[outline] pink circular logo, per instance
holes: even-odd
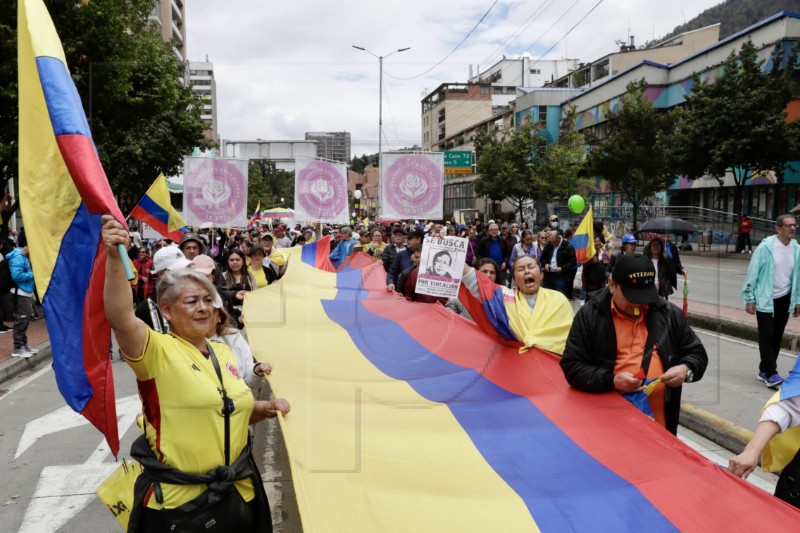
[[[406,155],[399,158],[387,168],[383,176],[386,193],[386,201],[395,212],[404,217],[413,217],[425,215],[434,209],[440,203],[443,185],[442,180],[442,170],[424,155]]]
[[[324,161],[313,161],[298,173],[296,184],[296,199],[300,206],[311,219],[322,221],[335,218],[346,206],[346,182],[334,166]]]
[[[247,193],[246,178],[233,163],[220,159],[208,159],[197,164],[187,176],[186,183],[191,185],[185,188],[185,198],[187,209],[191,211],[199,218],[207,222],[224,225],[236,219],[241,212],[246,209]]]

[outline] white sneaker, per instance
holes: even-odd
[[[752,250],[748,250],[748,254],[752,254]]]
[[[34,348],[29,345],[25,345],[23,348],[25,351],[32,355],[33,354],[35,354],[39,352],[39,350]]]
[[[34,354],[29,352],[23,347],[19,348],[14,348],[11,355],[14,357],[17,357],[26,358],[30,357]]]
[[[739,253],[744,254],[747,252],[744,250],[743,250]]]

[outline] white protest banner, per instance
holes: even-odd
[[[423,244],[415,292],[438,297],[457,297],[466,258],[468,239],[459,237],[425,237]]]
[[[431,219],[440,220],[443,216],[444,168],[444,152],[432,152],[428,153],[383,153],[381,157],[381,218],[396,219]]]
[[[347,224],[349,220],[348,212],[347,175],[346,165],[303,156],[295,156],[295,191],[294,214],[295,220]]]
[[[248,178],[248,160],[201,157],[184,157],[184,218],[189,226],[200,227],[204,224],[210,224],[217,227],[245,227],[249,219],[247,212]]]

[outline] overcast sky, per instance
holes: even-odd
[[[720,0],[390,0],[295,0],[272,2],[261,0],[192,0],[186,3],[187,44],[189,60],[211,60],[215,65],[219,133],[225,139],[302,139],[306,131],[350,131],[354,154],[377,153],[379,72],[378,59],[351,47],[356,44],[384,57],[398,48],[412,48],[384,60],[383,149],[395,149],[420,143],[421,97],[445,82],[466,82],[470,63],[484,70],[505,55],[512,58],[526,52],[534,59],[576,58],[586,63],[618,49],[615,41],[634,34],[637,45],[664,35]],[[487,12],[486,17],[452,54],[434,69],[461,41]]]

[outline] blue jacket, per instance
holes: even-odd
[[[411,258],[412,253],[409,249],[405,249],[397,254],[389,271],[387,274],[387,285],[395,283],[399,275],[406,269],[413,265]]]
[[[330,254],[329,257],[334,267],[338,268],[347,257],[351,254],[354,247],[359,241],[356,239],[350,239],[348,240],[341,240]]]
[[[774,235],[763,240],[752,255],[741,293],[741,298],[747,303],[755,303],[757,311],[765,313],[774,313],[773,299],[775,263],[773,249],[778,236]],[[794,254],[794,267],[790,281],[791,293],[789,313],[793,312],[795,307],[800,301],[800,277],[796,274],[800,264],[800,245],[793,239],[791,243]]]
[[[33,293],[35,288],[34,279],[30,261],[26,255],[18,248],[16,248],[6,256],[6,260],[8,260],[10,273],[13,280],[21,290],[29,293]]]

